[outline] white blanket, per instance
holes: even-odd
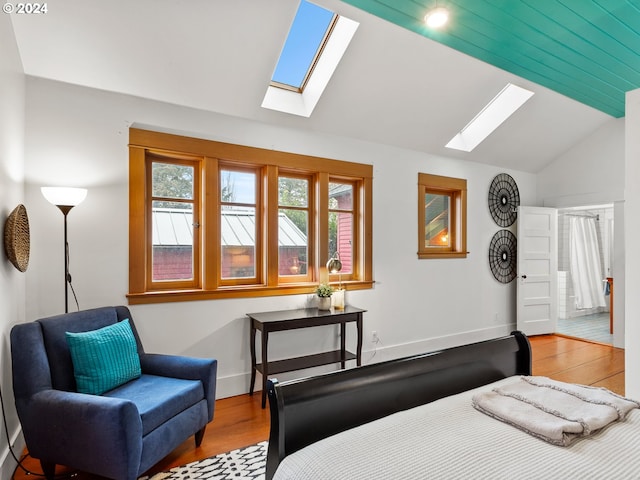
[[[611,423],[625,418],[629,411],[640,406],[637,402],[627,399],[605,389],[559,382],[545,377],[522,377],[517,381],[473,396],[472,401],[475,408],[488,415],[518,428],[534,436],[556,445],[567,446],[577,438],[590,435]]]
[[[464,479],[485,480],[527,480],[574,479],[623,480],[640,478],[640,409],[631,410],[624,422],[616,422],[589,437],[575,442],[567,448],[561,448],[535,438],[522,431],[479,412],[471,405],[471,398],[475,393],[514,382],[519,377],[512,377],[504,380],[389,416],[319,441],[285,458],[276,472],[274,480],[460,480]]]

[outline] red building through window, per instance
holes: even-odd
[[[153,209],[153,281],[164,281],[193,278],[193,258],[192,251],[193,231],[191,210],[164,208]],[[222,211],[222,278],[242,278],[255,276],[255,214],[253,210],[234,209]],[[307,264],[306,255],[307,239],[303,232],[284,214],[279,215],[279,226],[281,242],[279,248],[279,262],[282,274],[306,274]]]

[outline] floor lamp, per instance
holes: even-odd
[[[71,282],[71,276],[69,272],[69,247],[67,237],[67,216],[70,210],[82,202],[85,198],[87,194],[87,190],[82,188],[60,187],[41,187],[41,191],[46,200],[58,207],[63,214],[64,218],[64,281],[65,303],[65,313],[68,313],[68,285],[73,289]]]

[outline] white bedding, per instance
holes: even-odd
[[[474,409],[471,399],[475,393],[513,382],[515,377],[507,379],[390,416],[322,440],[286,457],[278,467],[274,480],[345,480],[500,479],[640,479],[640,409],[632,410],[624,421],[612,424],[591,436],[578,440],[569,447],[555,446],[534,437],[514,427],[494,419]]]

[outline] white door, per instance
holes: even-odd
[[[534,207],[526,207],[520,206],[518,210],[517,223],[517,328],[528,335],[537,335],[555,332],[557,320],[557,210],[552,208]]]

